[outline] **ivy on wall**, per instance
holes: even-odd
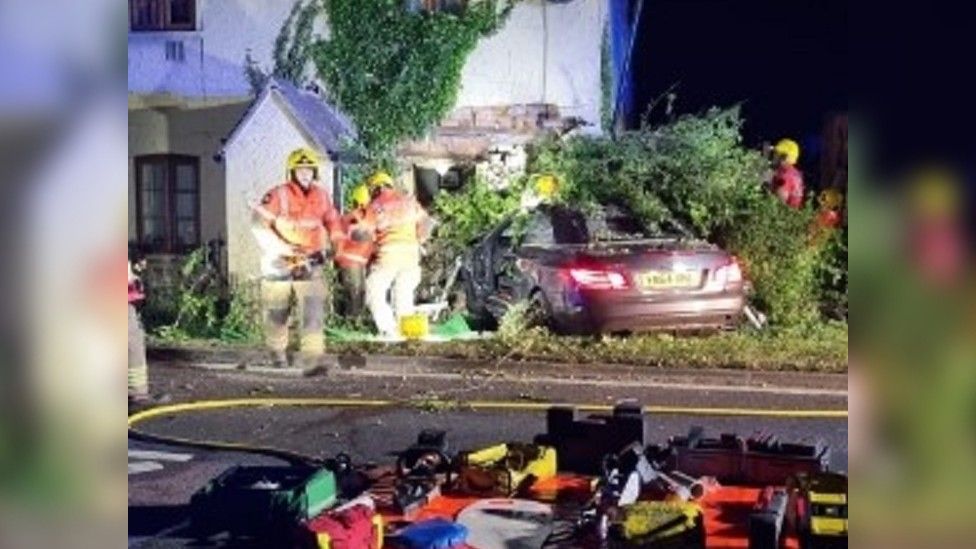
[[[288,17],[283,24],[275,43],[273,52],[274,66],[274,75],[299,85],[304,83],[310,59],[310,55],[314,39],[313,34],[314,22],[323,12],[324,3],[320,0],[313,0],[306,3],[299,0],[293,7]]]
[[[404,140],[421,137],[447,114],[456,102],[463,66],[480,39],[493,33],[502,26],[518,0],[486,0],[450,4],[451,9],[428,11],[419,8],[420,3],[401,0],[297,0],[281,28],[273,47],[274,68],[270,71],[261,68],[248,52],[244,62],[246,76],[255,94],[264,86],[269,73],[302,86],[308,81],[311,71],[324,84],[330,100],[355,121],[361,140],[357,152],[369,158],[374,165],[390,166],[394,148]],[[326,19],[328,30],[325,37],[315,36],[315,23],[320,16]]]
[[[409,10],[403,0],[329,0],[323,6],[329,25],[329,36],[312,44],[309,50],[318,76],[325,84],[331,99],[356,122],[362,143],[371,156],[385,156],[402,140],[421,137],[447,114],[455,103],[459,89],[462,67],[480,38],[491,34],[501,27],[517,0],[469,2],[464,8],[451,13],[441,11],[429,12]]]
[[[313,33],[315,20],[323,13],[324,5],[322,0],[297,0],[283,23],[275,40],[272,53],[273,69],[269,71],[261,67],[249,49],[244,58],[244,73],[254,96],[261,92],[270,75],[290,81],[299,86],[306,83],[310,60],[310,49],[315,39]]]

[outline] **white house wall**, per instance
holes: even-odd
[[[525,0],[516,6],[505,25],[498,33],[481,41],[467,61],[462,72],[462,84],[457,103],[457,108],[542,103],[556,104],[563,116],[578,116],[599,126],[601,89],[600,66],[602,35],[607,12],[606,0],[576,0],[561,5],[537,0]]]
[[[607,10],[605,0],[577,0],[564,4],[525,0],[517,5],[503,28],[494,36],[481,40],[465,65],[457,107],[470,107],[541,103],[559,105],[561,113],[598,123],[600,102],[600,47]],[[130,94],[150,96],[172,96],[175,100],[202,101],[229,98],[238,100],[252,93],[244,73],[244,60],[248,50],[261,67],[270,68],[274,41],[293,5],[293,0],[198,0],[198,30],[190,32],[129,32],[128,37],[128,87]],[[165,57],[167,40],[182,41],[185,54],[184,61],[168,61]]]
[[[128,90],[130,94],[151,95],[169,95],[186,101],[225,98],[242,98],[251,94],[251,89],[244,73],[244,60],[249,49],[255,61],[265,67],[270,67],[274,41],[293,4],[293,0],[197,0],[197,30],[185,32],[128,32]],[[166,41],[182,42],[185,54],[183,62],[166,60]]]
[[[224,153],[227,186],[226,193],[228,244],[228,271],[236,280],[244,280],[259,275],[259,253],[251,229],[251,205],[259,200],[272,186],[282,183],[285,179],[285,162],[288,154],[296,148],[309,146],[305,136],[296,128],[281,109],[274,96],[269,96],[256,110]],[[329,192],[332,188],[332,168],[328,167],[320,174],[323,187]]]

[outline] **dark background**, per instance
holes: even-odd
[[[782,137],[794,138],[803,146],[813,137],[820,135],[825,117],[832,112],[848,110],[848,45],[847,2],[839,0],[645,0],[632,62],[635,91],[635,115],[628,125],[636,125],[651,103],[675,85],[674,113],[698,112],[712,106],[726,107],[742,102],[747,145],[757,145],[764,141],[774,142]],[[663,121],[665,100],[651,112],[651,122]]]

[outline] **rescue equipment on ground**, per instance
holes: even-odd
[[[648,458],[645,448],[635,442],[617,454],[608,454],[603,461],[603,472],[596,482],[592,498],[583,508],[578,523],[579,529],[595,529],[598,539],[607,539],[610,518],[621,508],[634,504],[645,494],[645,490],[653,489],[669,500],[688,501],[701,499],[715,483],[713,479],[695,479],[679,471],[666,472]]]
[[[466,507],[457,515],[456,522],[468,528],[467,545],[480,549],[508,549],[516,547],[524,549],[534,549],[543,547],[554,530],[554,519],[553,510],[550,505],[526,499],[485,499],[479,500]]]
[[[826,545],[846,544],[848,535],[848,480],[846,475],[836,473],[822,472],[823,473],[799,474],[790,479],[787,485],[791,500],[788,512],[793,514],[793,523],[802,547],[815,547]]]
[[[557,454],[554,448],[540,445],[511,442],[496,445],[476,451],[462,452],[457,458],[457,487],[461,492],[488,497],[502,496],[509,497],[528,487],[533,481],[554,477],[557,470]]]
[[[431,430],[424,430],[418,436],[416,443],[398,454],[396,466],[396,480],[394,490],[394,502],[398,511],[407,519],[411,519],[418,510],[440,494],[440,486],[449,480],[452,462],[447,453],[448,447],[445,431]]]
[[[694,427],[687,437],[672,437],[666,446],[645,446],[636,440],[601,458],[597,482],[580,475],[557,475],[558,450],[543,444],[504,443],[451,458],[444,430],[422,430],[415,444],[398,453],[394,473],[389,466],[363,469],[342,453],[328,460],[269,449],[252,450],[295,462],[294,467],[236,467],[226,470],[191,497],[190,531],[200,539],[227,531],[234,546],[254,542],[261,546],[340,549],[349,548],[378,549],[383,546],[424,549],[457,548],[501,549],[514,546],[532,549],[555,543],[561,547],[588,547],[594,530],[600,547],[705,547],[704,513],[695,500],[702,498],[709,511],[709,533],[719,544],[748,537],[751,547],[781,547],[786,534],[798,533],[802,547],[847,545],[847,476],[821,471],[806,473],[804,467],[826,467],[826,446],[785,443],[765,434],[744,439],[729,433],[715,439],[704,438],[704,429]],[[750,479],[778,478],[786,471],[801,470],[782,482],[770,482],[764,490],[735,485],[709,493],[716,484],[697,470],[674,470],[677,462],[723,472],[731,477]],[[611,425],[621,416],[635,418],[639,435],[647,437],[642,408],[631,402],[619,403],[612,416],[578,421],[579,431]],[[554,529],[556,514],[564,521],[567,512],[579,517],[578,529]],[[569,408],[570,425],[576,424],[575,409]],[[736,510],[748,510],[752,512],[740,517]],[[511,499],[515,492],[528,499]]]
[[[251,538],[264,539],[293,531],[296,526],[317,516],[337,503],[338,495],[335,474],[327,468],[276,466],[236,466],[227,470],[192,495],[190,502],[191,526],[200,538],[226,531],[234,538]]]
[[[322,464],[335,475],[339,498],[344,501],[352,500],[361,496],[371,487],[371,481],[367,475],[363,472],[362,468],[354,465],[349,455],[340,452],[333,458],[327,459]]]
[[[376,511],[374,501],[369,495],[363,495],[331,510],[326,511],[314,518],[304,523],[300,529],[296,543],[301,548],[330,549],[379,549],[383,547],[384,533],[382,516]]]
[[[758,500],[749,518],[749,549],[779,549],[782,545],[784,533],[784,522],[789,496],[784,488],[770,487],[765,488],[761,493]]]
[[[423,339],[429,335],[430,329],[428,314],[424,312],[419,312],[401,316],[399,319],[399,327],[400,335],[409,340],[419,340]]]
[[[547,433],[536,438],[536,443],[549,445],[555,447],[559,462],[559,470],[592,475],[601,474],[604,455],[617,454],[633,443],[643,446],[651,442],[651,418],[636,401],[621,401],[614,408],[611,415],[590,415],[582,418],[576,408],[558,406],[549,408],[546,417]]]
[[[703,427],[693,427],[686,437],[671,437],[667,446],[669,468],[683,471],[693,476],[715,477],[719,482],[758,486],[783,485],[791,476],[801,473],[816,473],[828,471],[830,448],[821,442],[810,444],[784,442],[771,435],[758,435],[745,439],[735,434],[726,433],[717,438],[705,438]]]
[[[451,549],[460,546],[465,543],[468,533],[467,528],[457,523],[441,519],[433,519],[415,523],[401,530],[393,539],[402,549]]]
[[[612,519],[609,527],[610,539],[622,541],[628,547],[659,547],[704,548],[706,539],[703,513],[698,504],[683,502],[641,501],[621,508]]]

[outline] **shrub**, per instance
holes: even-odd
[[[220,339],[227,342],[258,343],[263,340],[263,324],[261,320],[260,295],[260,284],[256,282],[235,284],[230,296],[226,314],[222,321],[220,329]]]
[[[821,311],[825,317],[837,320],[846,320],[848,313],[848,260],[847,225],[840,230],[834,231],[826,242],[818,270]]]
[[[724,230],[725,247],[738,256],[748,279],[754,285],[754,303],[769,316],[770,323],[785,326],[807,325],[818,320],[818,272],[822,246],[809,236],[814,215],[811,211],[790,209],[773,196],[766,194],[755,199],[748,214],[736,220]]]
[[[207,247],[200,247],[185,258],[177,276],[168,284],[151,285],[142,315],[148,330],[164,340],[183,341],[190,339],[218,339],[230,342],[255,343],[261,341],[263,330],[260,313],[260,288],[257,282],[236,284],[231,291],[215,266],[207,262]]]
[[[764,189],[763,183],[768,177],[768,166],[760,153],[743,147],[740,129],[742,122],[737,108],[722,110],[712,109],[700,116],[685,115],[667,124],[623,133],[616,140],[604,137],[578,137],[565,141],[547,141],[535,149],[530,169],[555,173],[564,184],[560,199],[577,204],[613,201],[625,203],[653,230],[665,224],[678,225],[699,238],[715,242],[740,257],[754,285],[756,303],[779,325],[804,324],[816,319],[818,306],[818,272],[821,246],[810,239],[811,211],[796,211],[783,206]]]

